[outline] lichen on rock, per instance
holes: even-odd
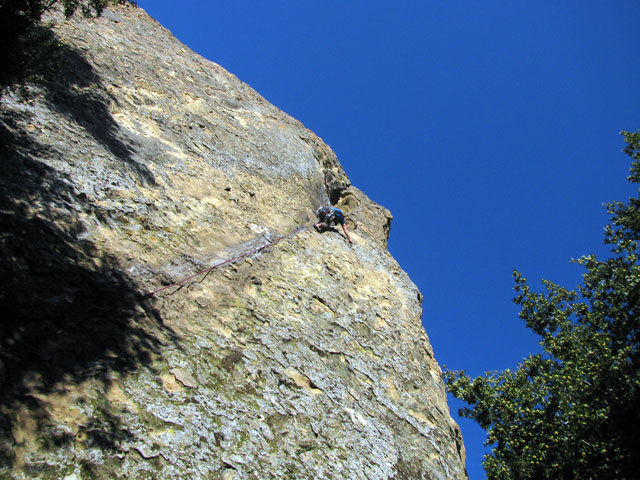
[[[0,334],[0,476],[19,478],[266,478],[465,479],[463,439],[449,414],[439,368],[421,323],[421,294],[386,249],[392,215],[352,185],[331,149],[300,123],[273,106],[226,70],[190,51],[140,9],[129,5],[109,7],[98,19],[51,17],[60,46],[57,70],[46,80],[6,92],[0,100],[0,133],[3,164],[0,207],[3,285],[0,289],[0,306],[7,313]],[[351,247],[339,231],[316,232],[310,227],[283,238],[300,226],[311,226],[317,207],[332,202],[345,211],[354,243]]]

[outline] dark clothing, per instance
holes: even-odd
[[[329,226],[341,224],[339,225],[345,225],[345,218],[343,213],[340,209],[333,207],[326,207],[319,210],[318,213],[319,220],[323,223],[325,223]]]
[[[346,224],[344,213],[340,209],[333,207],[323,207],[317,210],[317,215],[319,219],[319,223],[313,225],[316,231],[321,232],[328,230],[335,230],[332,226],[340,224],[349,243],[354,244],[350,237]]]

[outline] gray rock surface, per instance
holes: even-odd
[[[421,293],[386,250],[392,215],[351,184],[333,152],[315,135],[222,68],[192,53],[142,10],[126,5],[107,9],[99,19],[51,17],[60,44],[42,53],[55,59],[56,71],[45,71],[47,80],[11,90],[0,99],[1,178],[0,211],[3,285],[0,289],[0,305],[6,314],[0,334],[0,476],[9,478],[372,479],[466,479],[461,433],[449,414],[440,371],[421,323]],[[346,212],[354,243],[351,247],[339,231],[319,234],[309,227],[264,249],[259,248],[314,221],[314,210],[331,200]],[[235,256],[236,262],[210,268]]]

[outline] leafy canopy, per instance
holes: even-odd
[[[444,376],[449,392],[469,405],[458,414],[476,421],[487,433],[487,443],[494,448],[484,459],[483,465],[489,479],[640,479],[640,272],[638,242],[640,238],[640,197],[631,197],[626,203],[616,202],[606,204],[611,221],[605,228],[604,243],[610,245],[611,257],[603,261],[590,254],[574,261],[584,267],[583,283],[574,292],[548,281],[543,281],[546,293],[533,293],[522,274],[514,272],[516,296],[513,301],[521,307],[519,316],[540,338],[543,353],[525,358],[514,371],[490,372],[472,379],[463,372],[445,370]],[[622,132],[627,144],[625,151],[632,159],[629,181],[640,185],[640,130],[634,133]]]

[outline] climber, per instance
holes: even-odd
[[[353,244],[347,229],[344,214],[340,209],[333,207],[321,207],[316,213],[320,221],[313,226],[316,231],[321,232],[328,230],[334,230],[333,225],[341,224],[344,233],[350,244]]]

